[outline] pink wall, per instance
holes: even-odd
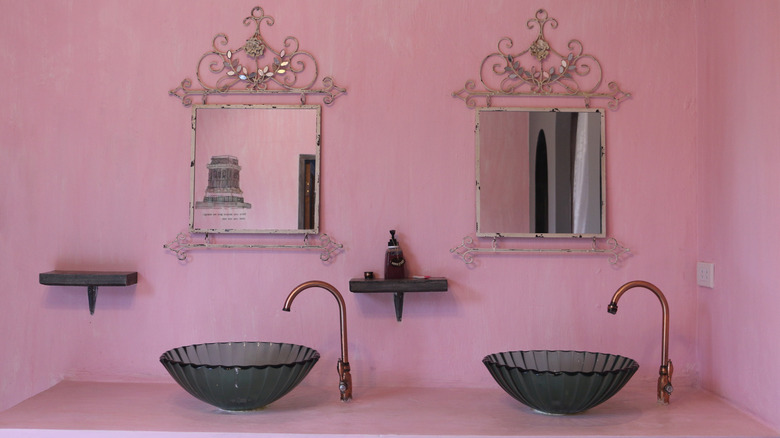
[[[696,49],[695,4],[689,1],[427,1],[293,0],[263,5],[277,23],[264,35],[273,42],[292,34],[320,60],[320,70],[348,88],[348,94],[323,111],[321,228],[346,246],[332,263],[320,263],[317,252],[249,251],[196,252],[183,264],[162,247],[188,225],[190,112],[166,93],[185,77],[193,77],[196,60],[209,48],[214,34],[225,31],[237,45],[252,31],[240,23],[257,2],[178,1],[34,1],[6,3],[0,16],[2,162],[0,298],[0,375],[15,377],[0,380],[0,410],[65,379],[170,381],[156,358],[167,349],[184,344],[224,340],[274,340],[307,344],[320,350],[323,360],[306,381],[310,384],[335,384],[334,365],[339,352],[337,306],[324,291],[305,291],[288,314],[280,308],[292,287],[311,278],[330,282],[344,293],[349,312],[350,352],[357,398],[362,386],[495,386],[479,360],[486,354],[507,349],[568,348],[622,353],[641,362],[640,378],[652,380],[660,360],[660,308],[650,293],[632,292],[623,299],[617,316],[605,313],[610,295],[622,283],[639,278],[656,283],[669,297],[672,319],[670,352],[679,382],[695,383],[701,371],[708,385],[767,418],[762,402],[778,403],[776,392],[756,381],[741,382],[757,393],[736,397],[727,391],[724,367],[731,365],[731,351],[702,348],[714,361],[696,355],[698,330],[705,341],[736,343],[728,335],[739,323],[719,315],[733,303],[745,306],[743,319],[771,323],[768,277],[751,262],[751,272],[732,273],[720,268],[716,281],[730,289],[703,299],[698,308],[694,270],[699,226],[705,236],[740,225],[741,230],[770,225],[771,217],[752,216],[710,228],[697,219],[697,185],[719,180],[696,176],[696,142],[716,120],[697,126],[695,77],[702,72],[691,58]],[[605,80],[616,80],[635,97],[607,116],[608,231],[632,249],[632,256],[616,268],[599,256],[482,256],[469,268],[448,251],[474,230],[474,112],[450,94],[476,75],[481,60],[505,34],[526,45],[533,36],[523,24],[541,6],[560,22],[547,36],[556,47],[575,37],[605,65]],[[348,280],[369,269],[380,273],[389,229],[397,229],[412,273],[447,276],[451,289],[445,294],[407,295],[403,323],[394,320],[391,297],[349,294]],[[52,269],[131,269],[140,272],[136,287],[100,290],[95,316],[89,316],[84,289],[39,286],[36,275]],[[727,240],[741,249],[702,246],[722,266],[728,254],[768,266],[772,256],[767,242],[756,259],[742,249],[748,239]],[[738,357],[749,364],[770,361],[757,342]],[[735,211],[766,205],[756,200],[716,198]],[[754,306],[730,292],[739,285],[764,298]],[[541,98],[518,101],[521,106],[561,105]],[[704,200],[701,209],[719,214],[721,209]],[[771,187],[771,175],[750,186]],[[706,34],[717,34],[715,15]],[[566,100],[563,105],[579,106],[582,101]],[[767,50],[761,62],[774,62]]]
[[[777,169],[780,157],[777,140],[780,136],[780,88],[775,74],[780,68],[780,31],[776,25],[780,14],[780,3],[773,0],[753,1],[743,4],[697,0],[697,8],[700,12],[698,37],[700,50],[698,55],[700,108],[698,122],[699,165],[699,259],[715,263],[715,289],[699,288],[698,322],[702,384],[770,422],[776,428],[780,428],[780,381],[771,377],[771,371],[780,360],[777,336],[780,331],[778,286],[774,282],[780,259],[778,252],[780,212],[777,201],[780,178]]]

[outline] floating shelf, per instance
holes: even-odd
[[[86,286],[88,289],[88,295],[90,314],[94,314],[98,286],[126,286],[136,284],[138,276],[137,272],[95,271],[62,271],[57,270],[39,274],[39,283],[45,285],[72,286]]]
[[[446,278],[440,277],[429,277],[431,278],[382,279],[369,279],[355,278],[351,279],[349,283],[350,291],[354,293],[394,293],[394,299],[396,318],[400,322],[402,318],[404,293],[409,292],[443,292],[448,290],[448,283]]]

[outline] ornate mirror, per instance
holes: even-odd
[[[478,108],[476,113],[477,236],[536,237],[605,237],[604,112],[592,109]]]
[[[308,97],[321,97],[324,105],[330,105],[347,90],[337,85],[331,76],[322,77],[314,54],[302,49],[296,36],[288,36],[274,45],[262,35],[261,27],[274,25],[275,19],[257,5],[243,20],[243,25],[254,30],[234,45],[224,32],[214,35],[209,49],[198,59],[194,80],[186,77],[168,94],[179,99],[184,106],[192,108],[192,158],[190,164],[191,189],[189,203],[189,229],[164,246],[184,261],[192,249],[320,249],[320,260],[327,261],[344,247],[323,233],[316,237],[317,243],[311,237],[321,232],[319,223],[320,191],[321,106],[307,104]],[[293,245],[288,238],[276,236],[277,243],[260,234],[303,234],[303,243]],[[216,236],[226,234],[252,234],[256,242],[234,236],[232,241],[217,243]],[[192,240],[195,233],[204,235],[201,243]],[[194,105],[193,99],[200,97],[201,105]],[[289,105],[297,98],[301,105]],[[250,104],[259,100],[265,104]]]
[[[526,21],[526,29],[536,31],[529,43],[517,45],[507,36],[499,39],[496,49],[485,56],[479,65],[477,80],[467,80],[462,88],[452,93],[453,97],[463,100],[467,107],[476,109],[476,240],[470,236],[464,237],[462,243],[449,251],[471,264],[479,252],[508,253],[607,254],[614,264],[629,250],[607,235],[606,223],[605,144],[604,110],[590,107],[594,100],[607,101],[606,107],[614,111],[631,96],[611,80],[603,89],[602,65],[595,56],[587,53],[579,40],[571,39],[562,50],[552,46],[545,36],[545,28],[557,29],[558,21],[539,8],[533,17]],[[591,248],[564,248],[545,245],[539,248],[499,247],[499,238],[549,237],[590,238]],[[580,98],[584,100],[584,108],[570,109],[513,107],[503,103],[515,98]],[[479,246],[479,238],[493,238],[489,248]],[[598,247],[599,240],[607,244],[606,248]],[[504,107],[492,107],[499,100]]]
[[[191,232],[222,233],[298,233],[317,234],[319,228],[320,106],[223,105],[200,105],[193,108],[192,123],[192,148],[190,226]]]

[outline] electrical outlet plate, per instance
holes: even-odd
[[[709,288],[714,288],[714,263],[702,262],[697,262],[697,285]]]

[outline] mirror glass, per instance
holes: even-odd
[[[477,236],[537,237],[604,237],[606,232],[604,132],[604,113],[599,109],[478,108],[476,119]]]
[[[199,105],[194,107],[192,118],[192,141],[190,227],[191,232],[214,233],[318,233],[320,161],[320,107],[316,105],[291,106],[271,105]]]

